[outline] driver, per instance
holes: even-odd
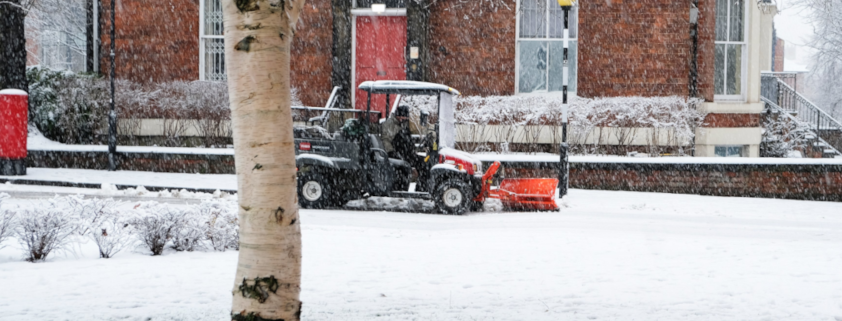
[[[420,156],[416,153],[416,148],[411,136],[413,134],[422,134],[417,125],[409,119],[409,107],[405,105],[400,105],[392,115],[382,125],[382,138],[385,149],[391,158],[395,158],[402,159],[407,162],[418,171],[419,180],[424,181],[429,175],[429,169],[424,157]]]

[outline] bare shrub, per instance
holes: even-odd
[[[221,200],[206,200],[199,205],[198,210],[201,216],[206,218],[207,222],[207,237],[210,242],[213,249],[217,251],[224,251],[227,249],[239,250],[239,227],[237,206],[236,202]]]
[[[7,208],[3,208],[3,200],[9,197],[9,195],[5,193],[0,193],[0,248],[4,247],[2,244],[5,239],[12,235],[16,227],[17,221],[16,222],[17,211]]]
[[[207,238],[207,217],[201,215],[193,206],[182,212],[182,223],[177,225],[172,234],[172,248],[177,251],[190,251],[199,250],[204,248],[204,242]]]
[[[34,262],[43,261],[52,252],[66,246],[71,238],[77,232],[77,225],[74,219],[66,213],[65,208],[50,206],[20,210],[18,219],[19,223],[16,229],[16,236],[22,246],[27,252],[27,261]]]
[[[779,113],[767,114],[761,118],[761,123],[763,130],[760,148],[760,157],[788,157],[792,151],[804,151],[809,144],[808,136],[814,135],[811,131],[810,124],[802,122],[791,116]]]
[[[184,211],[169,205],[152,202],[146,202],[138,205],[134,208],[138,211],[137,216],[132,219],[130,224],[133,226],[135,234],[144,245],[151,251],[153,256],[162,254],[165,247],[170,240],[174,238],[176,232],[183,223],[184,215]]]
[[[97,222],[91,229],[88,234],[95,242],[99,248],[100,258],[111,258],[122,250],[133,245],[135,240],[134,229],[131,225],[133,218],[127,214],[132,212],[130,211],[124,213],[114,212],[107,215]]]
[[[78,225],[77,233],[82,236],[92,238],[98,247],[101,258],[110,258],[133,243],[133,230],[129,224],[132,218],[133,211],[125,211],[121,214],[118,208],[122,203],[109,199],[101,199],[97,198],[85,199],[80,196],[69,196],[67,197],[55,198],[50,202],[57,202],[66,203],[72,210],[72,215],[77,219]]]

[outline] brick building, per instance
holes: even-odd
[[[366,79],[408,79],[443,83],[460,90],[465,95],[552,95],[561,90],[562,11],[554,0],[307,0],[294,40],[291,78],[303,103],[310,106],[323,106],[334,86],[343,87],[341,105],[356,106],[359,95],[352,88]],[[764,1],[730,0],[579,0],[571,14],[569,91],[579,97],[660,96],[699,97],[706,101],[701,108],[709,114],[696,134],[696,156],[758,156],[761,132],[759,118],[764,106],[760,100],[760,72],[772,65],[772,18],[777,9]],[[155,82],[175,80],[225,80],[220,0],[117,0],[117,76],[141,82]],[[110,0],[101,0],[99,12],[106,18]],[[99,18],[101,30],[109,30],[108,19]],[[108,56],[101,56],[102,71],[108,69]],[[372,10],[372,2],[385,4],[385,10]],[[101,48],[109,48],[108,36],[101,37]]]

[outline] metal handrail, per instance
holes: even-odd
[[[767,107],[769,107],[786,116],[790,121],[805,123],[792,115],[784,109],[773,102],[769,100],[764,97],[759,98],[765,103]],[[818,141],[831,149],[838,155],[842,155],[838,149],[819,136],[821,135],[814,133]]]
[[[809,108],[821,114],[829,121],[834,124],[842,130],[842,122],[840,122],[835,119],[829,114],[818,107],[818,106],[802,95],[790,86],[781,80],[777,79],[780,85],[783,85],[784,89],[786,89],[786,93],[789,94],[794,95],[799,101],[803,103]]]

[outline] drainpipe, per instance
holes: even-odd
[[[338,108],[354,108],[351,98],[351,91],[356,89],[351,82],[352,70],[352,27],[353,29],[351,10],[351,1],[345,0],[332,0],[332,20],[333,24],[332,37],[332,60],[331,83],[333,87],[340,87],[341,89],[337,94],[336,100]]]
[[[406,72],[407,80],[424,81],[428,81],[426,73],[428,58],[428,38],[430,7],[432,4],[425,1],[418,1],[412,0],[406,2],[407,18],[407,50],[406,54],[407,68]]]
[[[689,14],[690,32],[692,42],[691,47],[691,58],[689,76],[689,94],[690,98],[694,98],[699,97],[698,82],[698,21],[699,17],[698,0],[691,0],[691,6]],[[691,143],[691,148],[690,152],[692,157],[695,157],[695,152],[696,138],[695,135]]]
[[[692,98],[699,96],[698,87],[698,19],[699,17],[698,0],[691,0],[691,5],[689,17],[690,27],[690,33],[692,42],[691,49],[691,58],[689,78],[689,96]]]

